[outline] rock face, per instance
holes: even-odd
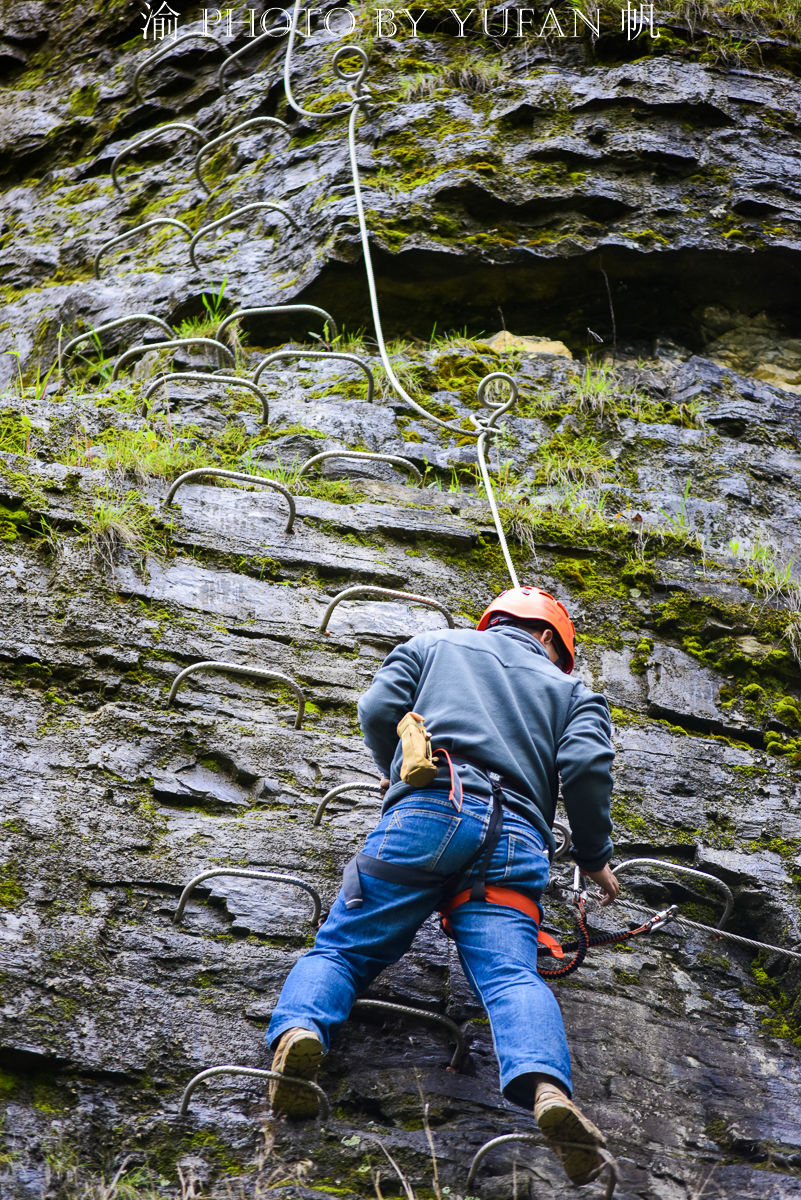
[[[393,392],[372,342],[339,339],[376,373],[376,399],[368,403],[365,372],[340,360],[282,359],[261,374],[270,422],[253,392],[221,381],[209,346],[150,351],[110,380],[115,355],[163,336],[140,318],[150,312],[184,335],[209,337],[230,310],[289,302],[321,305],[351,332],[369,315],[342,119],[297,118],[280,87],[281,43],[225,69],[221,50],[181,44],[134,79],[147,54],[129,12],[64,13],[31,2],[14,7],[3,32],[4,289],[0,472],[3,599],[0,866],[0,1088],[5,1104],[0,1179],[3,1198],[287,1196],[569,1196],[556,1162],[538,1140],[492,1150],[468,1189],[470,1158],[491,1137],[535,1126],[499,1096],[491,1036],[448,941],[432,919],[370,995],[463,1022],[470,1054],[455,1073],[446,1029],[429,1022],[361,1010],[343,1027],[321,1075],[332,1117],[298,1126],[271,1119],[258,1082],[228,1078],[201,1084],[181,1117],[180,1094],[192,1075],[215,1064],[270,1065],[262,1037],[286,972],[313,937],[313,899],[294,882],[216,875],[197,885],[178,924],[172,920],[184,884],[205,870],[244,869],[295,877],[331,903],[341,870],[375,820],[377,772],[359,736],[355,703],[392,645],[445,621],[437,610],[373,597],[342,603],[319,632],[328,602],[348,585],[376,585],[434,597],[467,627],[509,579],[476,467],[477,385],[487,372],[509,370],[521,393],[492,440],[490,464],[517,572],[562,597],[581,627],[577,674],[610,698],[616,748],[616,861],[658,858],[621,869],[627,907],[590,910],[593,933],[620,930],[673,903],[685,919],[617,948],[600,948],[558,990],[574,1055],[577,1097],[608,1135],[622,1200],[801,1197],[799,959],[713,935],[731,893],[725,931],[790,950],[801,942],[801,865],[798,529],[797,268],[798,234],[796,46],[756,25],[749,32],[763,62],[711,60],[709,46],[741,35],[707,14],[693,32],[676,19],[638,62],[618,33],[593,42],[501,44],[466,61],[433,8],[415,40],[377,40],[357,148],[387,330],[398,334],[392,365],[416,398],[453,428],[426,421]],[[240,321],[234,369],[247,380],[270,349],[320,349],[323,320],[308,313]],[[171,229],[91,260],[122,229],[163,214],[198,227],[259,199],[286,205],[300,231],[267,209],[202,240],[194,270],[184,237]],[[109,175],[113,158],[143,132],[179,120],[211,137],[247,118],[277,115],[292,127],[254,126],[202,167],[210,197],[191,172],[198,139],[178,129],[119,166],[120,194]],[[331,42],[320,34],[302,43],[291,79],[305,105],[332,106]],[[296,524],[276,491],[199,479],[166,496],[182,471],[208,465],[268,474],[295,493]],[[202,660],[278,672],[304,691],[304,718],[289,685],[218,671],[190,675],[167,704],[176,674]],[[396,463],[338,458],[299,476],[299,464],[319,452],[352,449],[402,456],[424,476],[420,485]],[[132,313],[141,317],[71,351],[63,372],[44,379],[60,340]],[[555,864],[547,920],[571,937],[571,866]],[[144,389],[168,367],[208,375],[169,383],[169,401]],[[581,365],[589,326],[615,355]],[[322,796],[339,784],[355,785],[313,823]],[[435,325],[473,334],[412,342]],[[511,336],[489,341],[501,311]],[[248,40],[222,33],[229,52]]]

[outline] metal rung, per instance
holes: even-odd
[[[335,451],[322,452],[308,459],[300,468],[297,475],[298,479],[311,467],[323,461],[334,458],[341,458],[385,462],[402,468],[408,471],[418,483],[422,482],[422,476],[418,469],[408,460],[400,456],[364,451]]]
[[[322,316],[335,337],[338,332],[334,318],[324,310],[314,305],[298,304],[280,305],[262,306],[237,310],[224,319],[216,331],[216,337],[221,338],[225,329],[237,320],[253,315],[265,315],[299,313],[304,312]]]
[[[258,397],[262,406],[262,420],[265,425],[269,420],[269,410],[267,397],[263,390],[250,380],[235,376],[231,376],[218,373],[198,372],[165,372],[149,382],[143,393],[142,416],[147,413],[148,406],[147,402],[155,390],[161,385],[171,381],[187,380],[208,383],[219,383],[227,386],[243,388],[250,391]],[[168,397],[166,398],[168,411],[169,407]]]
[[[307,350],[280,350],[272,353],[260,362],[253,375],[253,382],[257,383],[262,372],[275,362],[282,359],[299,359],[308,358],[347,361],[356,365],[364,371],[367,377],[367,402],[372,404],[374,397],[375,385],[373,373],[369,366],[355,355],[343,352]]]
[[[154,65],[161,59],[167,56],[169,52],[178,46],[190,40],[199,39],[211,41],[229,57],[233,57],[224,45],[211,33],[198,32],[196,33],[187,33],[171,41],[166,46],[162,44],[155,52],[142,62],[136,70],[134,77],[134,90],[137,97],[144,104],[146,99],[142,96],[139,86],[140,76],[148,67]]]
[[[172,485],[168,492],[165,502],[167,506],[171,505],[174,496],[179,487],[196,479],[209,476],[240,481],[267,486],[280,493],[286,499],[289,506],[290,513],[286,528],[286,533],[292,533],[296,514],[296,508],[294,499],[291,493],[281,484],[265,477],[213,467],[205,467],[191,470],[181,475]]]
[[[151,141],[163,132],[173,131],[177,130],[181,132],[186,133],[204,143],[208,140],[196,127],[186,122],[173,122],[158,127],[145,133],[131,143],[116,155],[111,164],[110,171],[112,182],[115,189],[122,194],[123,189],[117,178],[117,167],[122,160],[134,151]]]
[[[257,201],[241,207],[199,229],[190,241],[189,250],[190,259],[195,269],[200,270],[195,254],[195,249],[200,239],[215,230],[230,223],[233,219],[256,211],[271,210],[278,212],[294,225],[296,229],[300,228],[297,222],[285,207],[278,203],[267,201]]]
[[[542,1142],[542,1135],[538,1133],[528,1133],[524,1132],[502,1135],[494,1138],[485,1143],[476,1153],[471,1163],[466,1184],[468,1190],[474,1181],[481,1162],[486,1155],[495,1147],[516,1142],[533,1143],[537,1144]],[[613,1156],[598,1146],[597,1151],[600,1156],[604,1158],[609,1174],[603,1200],[611,1200],[616,1185],[619,1181],[619,1171],[617,1163]]]
[[[57,362],[60,371],[63,370],[63,361],[65,356],[84,341],[90,341],[99,334],[132,322],[146,322],[155,324],[170,337],[175,332],[168,323],[154,315],[137,313],[110,321],[100,325],[72,339],[60,350]]]
[[[330,802],[338,796],[351,791],[362,790],[368,790],[375,791],[377,783],[355,782],[346,784],[339,785],[329,790],[323,797],[318,806],[313,819],[313,826],[319,826],[323,816]]]
[[[262,668],[246,667],[218,660],[205,660],[185,668],[173,681],[166,705],[170,705],[181,683],[190,675],[199,671],[214,670],[241,677],[280,682],[289,686],[298,698],[298,709],[294,724],[295,729],[301,729],[306,704],[304,693],[293,679],[281,673]]]
[[[200,171],[200,163],[202,159],[232,139],[235,135],[243,133],[247,130],[268,125],[276,126],[288,133],[291,129],[286,123],[275,117],[263,116],[249,119],[236,125],[230,130],[210,140],[198,151],[193,164],[194,173],[200,185],[209,195],[213,190],[205,182]]]
[[[102,256],[110,249],[128,240],[132,237],[155,227],[165,225],[177,229],[191,241],[193,235],[191,229],[182,221],[166,217],[155,217],[111,239],[103,245],[97,253],[94,260],[94,273],[96,278],[101,279],[99,268]]]
[[[325,632],[331,615],[335,607],[343,601],[358,596],[372,596],[390,599],[399,599],[434,608],[444,616],[450,629],[455,627],[453,618],[449,611],[438,601],[422,596],[397,590],[370,585],[356,585],[342,591],[331,601],[326,610],[319,628],[320,633]]]
[[[223,353],[228,356],[231,363],[235,364],[235,357],[233,351],[225,344],[215,339],[202,337],[191,337],[189,338],[177,338],[166,341],[143,344],[132,347],[117,359],[113,368],[111,380],[115,381],[118,376],[123,364],[139,354],[153,350],[157,351],[193,345],[209,347],[215,349],[219,354]]]
[[[722,928],[733,911],[734,897],[728,886],[720,879],[706,872],[667,861],[655,858],[644,857],[628,860],[613,868],[615,875],[619,875],[623,871],[633,867],[646,866],[654,866],[701,880],[715,887],[723,894],[725,902],[724,911],[718,922],[717,928]]]
[[[463,1032],[453,1020],[442,1014],[385,1001],[369,999],[359,999],[353,1004],[353,1009],[383,1011],[399,1016],[407,1017],[413,1020],[426,1022],[446,1028],[457,1044],[449,1065],[451,1069],[459,1071],[469,1048]]]
[[[319,1114],[322,1120],[328,1120],[330,1113],[330,1105],[323,1089],[310,1080],[287,1076],[271,1070],[243,1067],[235,1065],[224,1065],[204,1070],[192,1078],[183,1093],[179,1112],[182,1117],[186,1114],[193,1093],[199,1084],[212,1077],[227,1075],[254,1077],[262,1080],[281,1079],[308,1088],[317,1096],[319,1103]]]
[[[274,48],[277,35],[283,32],[279,27],[275,26],[260,35],[232,54],[219,68],[217,78],[218,85],[222,91],[225,87],[224,78],[226,70],[233,64],[238,63],[240,59],[264,43],[269,41]]]
[[[316,928],[321,912],[321,899],[316,889],[299,878],[284,874],[256,869],[236,868],[212,868],[195,876],[184,888],[180,896],[178,905],[172,918],[174,924],[179,924],[191,893],[200,883],[210,878],[220,876],[234,877],[291,884],[303,890],[311,896],[314,907],[312,923]]]

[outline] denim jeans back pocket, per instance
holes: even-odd
[[[502,835],[488,875],[489,882],[503,882],[510,885],[515,884],[541,892],[547,884],[549,872],[549,857],[537,832],[533,830],[517,830]]]
[[[438,868],[460,825],[460,816],[454,811],[432,811],[428,809],[401,806],[390,810],[366,841],[365,848],[366,852],[382,859],[434,871]],[[445,869],[446,873],[453,869],[449,864]]]

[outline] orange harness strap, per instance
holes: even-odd
[[[549,950],[555,958],[564,958],[564,952],[558,942],[549,934],[539,929],[544,913],[540,905],[528,896],[514,889],[488,884],[485,888],[485,900],[492,903],[516,909],[531,918],[538,927],[538,942]],[[448,917],[455,909],[471,899],[471,889],[467,889],[448,899],[439,910],[446,933],[452,934]]]

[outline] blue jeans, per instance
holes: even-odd
[[[484,901],[469,901],[454,910],[449,919],[465,975],[488,1014],[500,1072],[501,1088],[506,1098],[530,1110],[534,1103],[534,1074],[550,1076],[571,1091],[569,1050],[558,1003],[537,971],[537,929],[534,921],[516,909]],[[441,889],[386,881],[361,873],[363,907],[347,910],[341,890],[317,936],[314,947],[295,964],[282,990],[265,1039],[271,1047],[288,1028],[300,1027],[315,1031],[328,1051],[331,1031],[347,1019],[353,1003],[383,968],[395,962],[409,949],[418,928],[441,901]],[[378,858],[432,871],[445,878],[459,872],[475,852],[489,823],[489,804],[465,793],[461,813],[457,813],[443,791],[419,791],[406,796],[389,810],[365,841],[364,852]],[[523,817],[504,809],[502,833],[486,873],[486,883],[510,887],[538,900],[548,882],[549,860],[540,834]],[[464,889],[477,874],[476,866],[463,874],[451,894]]]

